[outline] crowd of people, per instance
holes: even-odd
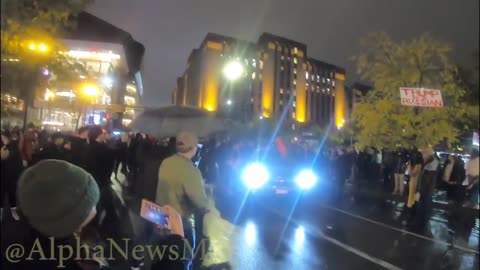
[[[1,152],[1,204],[12,208],[12,215],[17,220],[26,220],[30,229],[25,244],[34,245],[33,239],[41,239],[46,246],[48,237],[59,237],[59,245],[69,243],[84,228],[101,228],[103,224],[113,223],[109,219],[115,215],[112,181],[122,175],[125,181],[119,181],[127,190],[126,199],[130,196],[134,211],[139,212],[140,200],[147,199],[160,205],[176,225],[168,239],[163,241],[178,243],[187,238],[191,244],[204,236],[200,217],[211,216],[217,212],[206,193],[205,183],[218,186],[228,184],[228,180],[239,174],[243,164],[257,144],[253,141],[232,140],[215,138],[205,141],[199,152],[199,139],[192,133],[182,133],[162,141],[143,134],[131,134],[127,132],[110,133],[98,126],[81,127],[76,133],[38,131],[31,123],[23,132],[18,128],[2,129]],[[404,196],[406,205],[404,222],[419,230],[426,229],[432,209],[434,191],[438,188],[445,188],[453,206],[478,208],[479,163],[477,150],[472,151],[470,160],[466,165],[458,155],[451,155],[442,163],[433,150],[366,151],[358,151],[352,146],[327,148],[318,153],[305,145],[297,144],[289,155],[307,160],[332,183],[334,198],[341,201],[346,181],[360,183],[359,179],[384,179],[384,189],[396,196]],[[46,262],[23,261],[3,269],[32,269],[37,266],[47,270],[51,265]],[[170,261],[153,264],[152,269],[184,269],[189,262]],[[87,269],[81,264],[93,262],[71,262],[68,269]],[[135,236],[138,243],[152,235],[151,231]],[[277,140],[273,145],[281,152],[285,151],[283,142]],[[131,264],[134,269],[144,265],[142,261],[134,260]],[[218,269],[228,269],[228,265],[221,264]],[[199,269],[200,265],[193,261],[194,269]],[[103,263],[95,261],[95,265],[100,267]],[[164,268],[166,264],[176,268]]]
[[[77,256],[61,261],[58,256],[59,247],[67,245],[79,252],[83,252],[83,244],[93,247],[97,244],[103,244],[102,226],[113,221],[108,219],[116,214],[113,203],[112,174],[116,179],[121,172],[127,179],[131,179],[137,171],[135,155],[140,145],[139,140],[151,143],[149,139],[140,135],[134,136],[124,133],[111,135],[104,128],[97,126],[82,127],[74,134],[40,131],[30,124],[23,133],[19,128],[3,129],[1,146],[2,220],[7,216],[11,208],[11,215],[15,221],[13,227],[5,227],[2,221],[2,269],[56,269],[62,265],[67,269],[109,269],[107,261],[89,255],[78,260]],[[183,252],[184,227],[180,216],[181,210],[162,203],[161,211],[169,217],[170,232],[165,234],[164,228],[153,227],[151,234],[158,235],[158,245],[177,245],[179,251]],[[12,262],[4,257],[8,241],[22,245],[27,250],[34,250],[40,248],[42,252],[32,255],[31,259]],[[167,257],[150,262],[151,269],[185,269],[189,261],[173,260]],[[143,265],[143,261],[128,259],[135,269]],[[55,260],[44,260],[42,254],[56,254],[51,256]],[[3,239],[5,235],[17,235],[15,239]],[[80,239],[81,245],[75,245],[76,238]],[[56,240],[53,245],[50,240],[52,237]],[[119,224],[108,224],[110,228]]]

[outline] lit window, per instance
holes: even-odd
[[[252,62],[252,66],[255,67],[256,67],[256,62]]]
[[[327,79],[327,83],[330,83],[330,79],[328,77]]]
[[[295,118],[296,115],[294,111],[292,114],[293,119],[294,118]]]
[[[292,124],[292,130],[295,130],[295,124]]]
[[[248,59],[245,59],[246,66],[248,66]]]
[[[309,85],[307,82],[306,85],[307,89]]]
[[[322,92],[325,92],[325,88],[324,89],[323,87]]]
[[[279,103],[281,105],[283,105],[283,100],[280,100]]]
[[[335,81],[332,81],[332,86],[335,86]]]
[[[252,74],[252,79],[254,80],[256,77],[256,73],[254,71]]]
[[[260,69],[263,69],[263,60],[262,62],[260,59],[259,64]]]
[[[335,96],[334,92],[333,94],[332,92],[332,96]]]
[[[262,74],[259,74],[258,78],[260,79],[258,80],[262,80]]]
[[[282,65],[281,68],[282,72],[284,69],[284,67]]]
[[[282,54],[281,59],[282,60],[284,60],[284,56]]]
[[[284,91],[281,87],[280,90],[280,94],[283,94]]]
[[[296,56],[294,59],[294,64],[297,64],[298,62]]]
[[[294,80],[293,83],[293,85],[296,85],[296,80]]]
[[[293,107],[296,107],[296,101],[293,102]]]
[[[295,46],[294,50],[294,54],[297,54],[298,52],[298,50]]]
[[[325,78],[322,78],[322,82],[325,83]]]
[[[309,79],[309,74],[310,73],[306,72],[306,79]]]
[[[298,69],[294,68],[294,74],[297,74],[297,70]]]
[[[330,92],[330,88],[327,88],[327,91]]]

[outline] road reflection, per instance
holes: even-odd
[[[256,245],[257,239],[257,228],[254,222],[250,221],[245,225],[244,237],[245,243],[250,247],[252,247]]]

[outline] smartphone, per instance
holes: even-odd
[[[164,226],[165,228],[169,228],[168,216],[164,213],[161,211],[161,207],[154,203],[143,198],[141,206],[140,215],[140,216],[145,219],[158,225]]]

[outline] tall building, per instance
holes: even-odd
[[[63,78],[58,74],[53,74],[46,65],[42,71],[42,79],[45,83],[39,85],[32,103],[28,105],[28,113],[27,122],[36,122],[44,128],[64,130],[71,130],[83,125],[90,124],[106,125],[115,128],[129,125],[137,110],[141,110],[141,100],[143,93],[141,66],[145,49],[143,45],[133,39],[129,33],[87,12],[82,12],[77,16],[76,27],[64,32],[61,42],[66,51],[59,52],[71,61],[83,66],[82,71],[78,73],[78,78]],[[18,98],[2,95],[2,103],[7,102],[16,104]]]
[[[193,50],[188,59],[187,67],[183,75],[177,79],[177,84],[172,96],[173,104],[194,106],[245,120],[255,117],[278,118],[285,115],[300,123],[314,122],[323,125],[328,124],[330,120],[334,120],[337,126],[342,127],[348,112],[345,90],[345,69],[315,59],[307,57],[307,45],[267,33],[262,34],[257,43],[253,43],[215,34],[208,33],[199,48]]]

